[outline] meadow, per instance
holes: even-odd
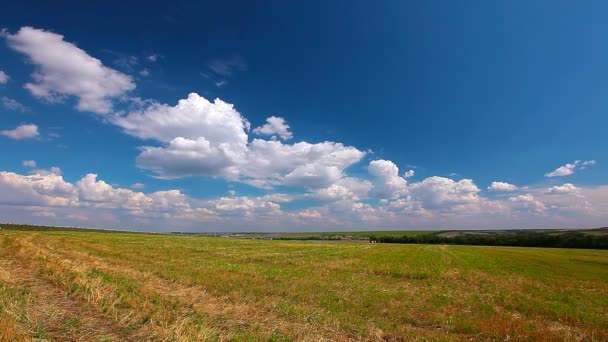
[[[376,244],[342,241],[328,242],[245,239],[218,237],[119,233],[95,231],[1,229],[0,234],[0,341],[62,340],[126,341],[153,340],[166,341],[223,340],[246,341],[339,341],[358,340],[381,341],[435,340],[444,341],[487,340],[514,341],[608,341],[608,251],[548,248],[496,247],[444,245]]]

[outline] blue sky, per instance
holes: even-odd
[[[0,221],[155,230],[303,230],[582,227],[605,225],[608,219],[607,138],[608,46],[605,2],[528,1],[494,2],[401,1],[267,2],[253,3],[244,1],[153,3],[126,6],[120,2],[64,2],[59,5],[29,1],[7,5],[0,17],[0,150]]]

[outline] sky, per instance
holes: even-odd
[[[598,227],[608,225],[608,42],[607,2],[600,1],[339,1],[187,1],[130,3],[115,1],[23,1],[3,5],[0,23],[0,222],[9,222],[154,231],[325,231],[395,229],[473,229]]]

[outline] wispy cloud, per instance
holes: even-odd
[[[217,59],[213,60],[207,64],[207,70],[200,75],[213,82],[216,87],[220,88],[228,84],[228,79],[234,76],[235,73],[247,70],[247,65],[243,57],[237,54],[227,59]]]
[[[23,124],[11,130],[6,130],[0,131],[1,135],[8,137],[12,139],[18,140],[30,138],[34,138],[39,136],[38,126],[34,124]]]
[[[10,78],[4,71],[0,70],[0,84],[6,84]]]
[[[155,53],[151,53],[146,56],[146,60],[153,63],[159,61],[159,59],[163,58],[164,57],[159,54]]]
[[[10,110],[24,112],[28,111],[27,107],[16,100],[5,96],[1,97],[0,98],[0,105],[5,108]]]
[[[566,176],[574,174],[577,169],[583,170],[588,167],[596,164],[596,160],[589,160],[585,161],[577,160],[572,163],[568,163],[564,165],[559,167],[553,171],[545,174],[545,177],[559,177]]]

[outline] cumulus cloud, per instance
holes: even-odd
[[[533,195],[529,194],[524,194],[508,198],[510,202],[512,202],[514,209],[519,210],[528,211],[539,214],[543,214],[547,209],[545,205],[541,202],[536,199]]]
[[[358,201],[367,197],[373,185],[370,181],[351,177],[340,179],[340,180],[328,187],[318,189],[313,192],[313,195],[316,199],[332,201],[337,200],[345,200]]]
[[[108,113],[112,111],[111,99],[118,97],[135,88],[135,84],[129,76],[103,65],[101,61],[91,56],[75,45],[64,40],[62,35],[40,29],[29,27],[22,27],[15,35],[4,31],[3,35],[11,48],[27,56],[30,62],[36,66],[36,71],[32,74],[33,82],[28,83],[24,86],[35,96],[50,101],[61,101],[67,96],[74,96],[78,98],[77,110],[100,113]]]
[[[555,177],[566,176],[574,174],[577,169],[581,169],[582,170],[588,167],[596,164],[596,160],[589,160],[585,161],[577,160],[572,163],[568,163],[564,165],[559,167],[555,170],[551,172],[545,174],[545,177]]]
[[[249,122],[230,104],[218,99],[212,102],[193,92],[185,99],[180,100],[176,106],[154,103],[141,110],[122,115],[111,116],[110,121],[124,130],[128,134],[141,138],[160,142],[162,146],[144,146],[137,160],[137,165],[141,168],[153,171],[160,177],[171,178],[200,175],[205,176],[217,176],[261,187],[271,187],[277,185],[287,185],[317,188],[329,186],[344,176],[344,170],[361,159],[366,154],[356,148],[333,142],[285,144],[279,141],[258,139],[248,142]]]
[[[567,194],[578,193],[580,189],[570,183],[566,183],[560,186],[554,186],[548,189],[547,194],[555,195],[556,194]]]
[[[170,106],[165,104],[153,103],[139,111],[135,111],[123,116],[117,115],[110,118],[111,122],[120,127],[128,134],[144,139],[152,139],[167,143],[178,137],[195,140],[202,137],[214,145],[229,145],[234,149],[244,149],[248,137],[246,132],[249,128],[249,122],[230,104],[218,99],[211,102],[196,93],[190,93],[186,99],[180,99],[176,106]]]
[[[471,179],[463,179],[459,181],[455,181],[451,179],[443,177],[434,176],[425,179],[420,182],[412,184],[409,188],[411,193],[414,197],[422,202],[425,208],[437,208],[445,206],[473,203],[477,202],[481,199],[478,194],[480,190]]]
[[[102,180],[98,180],[96,174],[87,174],[82,179],[75,183],[75,187],[78,191],[80,201],[86,206],[106,208],[118,208],[131,211],[134,214],[139,214],[144,212],[157,211],[170,212],[182,209],[189,209],[190,206],[185,195],[178,190],[159,191],[147,194],[123,188],[115,188]]]
[[[325,142],[312,144],[307,142],[301,142],[294,144],[284,144],[278,141],[271,141],[255,139],[250,145],[245,159],[246,163],[240,166],[241,172],[245,182],[262,186],[277,185],[286,185],[301,186],[311,188],[319,188],[329,186],[343,177],[345,169],[361,160],[365,153],[353,147],[333,142]]]
[[[606,187],[580,188],[568,183],[554,189],[527,187],[528,193],[492,201],[479,195],[479,190],[471,180],[456,180],[440,177],[430,177],[420,182],[408,184],[407,193],[397,198],[383,199],[377,203],[364,201],[373,186],[372,182],[352,177],[343,178],[328,187],[313,190],[307,195],[327,202],[289,211],[283,210],[281,204],[298,199],[296,194],[275,193],[259,196],[236,196],[234,191],[228,196],[203,200],[190,197],[178,190],[167,190],[147,193],[113,186],[102,180],[95,174],[88,174],[73,183],[66,181],[60,172],[50,170],[34,170],[29,176],[10,172],[0,172],[0,193],[10,193],[11,196],[0,197],[0,213],[9,219],[16,212],[39,223],[50,222],[72,225],[87,219],[91,222],[118,227],[142,226],[148,228],[181,230],[186,227],[198,230],[274,230],[318,228],[320,219],[324,226],[339,229],[368,228],[371,222],[376,228],[404,227],[481,228],[490,226],[527,227],[568,226],[573,223],[591,226],[607,220],[608,194]],[[52,212],[55,216],[42,214]]]
[[[3,172],[0,172],[0,193],[11,194],[11,196],[3,196],[0,199],[0,204],[21,205],[62,206],[73,204],[76,199],[73,185],[63,180],[62,176],[54,174],[42,174],[22,175],[10,172]]]
[[[34,124],[23,124],[11,130],[4,130],[0,131],[0,134],[13,139],[17,140],[39,137],[38,126]]]
[[[6,84],[10,78],[3,70],[0,70],[0,84]]]
[[[501,191],[508,192],[517,190],[518,188],[517,186],[509,183],[497,181],[495,181],[491,183],[491,184],[488,188],[488,190],[493,191]]]
[[[284,118],[272,116],[266,119],[267,123],[262,126],[255,128],[253,132],[260,135],[265,135],[274,136],[278,135],[281,139],[286,140],[291,139],[293,135],[290,131],[290,126],[286,122]]]
[[[414,176],[415,174],[415,170],[411,169],[405,172],[403,177],[406,178],[410,178]]]
[[[373,177],[373,186],[372,193],[376,196],[382,198],[394,198],[404,194],[407,189],[407,183],[406,179],[399,176],[399,170],[396,164],[391,161],[385,160],[373,160],[368,166],[368,171]]]
[[[251,197],[244,196],[240,197],[224,197],[206,202],[206,207],[221,212],[230,212],[234,215],[244,215],[249,216],[255,214],[259,215],[266,214],[278,214],[280,210],[280,204],[269,201],[259,197]]]
[[[162,178],[175,178],[198,175],[211,176],[222,176],[229,179],[236,180],[238,173],[235,164],[241,154],[237,153],[229,148],[232,146],[223,144],[215,146],[203,137],[194,140],[178,137],[171,141],[167,146],[161,147],[144,146],[141,153],[137,158],[137,165],[141,168],[153,171]]]

